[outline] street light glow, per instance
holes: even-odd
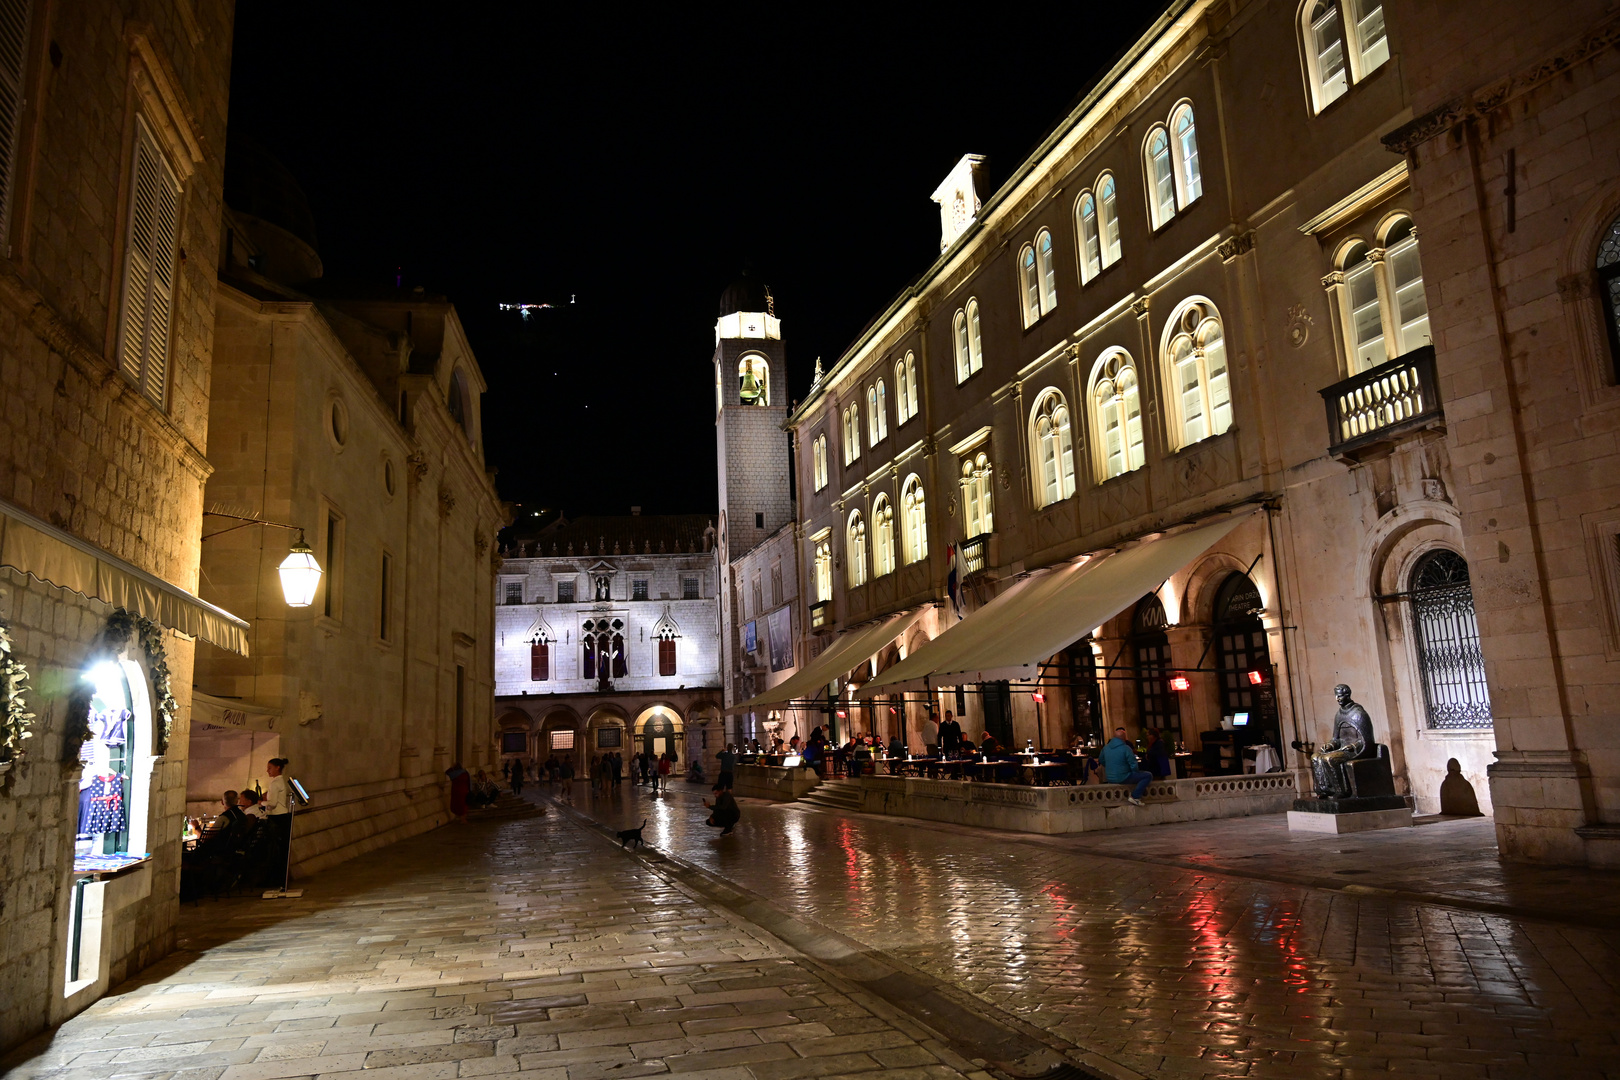
[[[309,607],[313,603],[323,572],[315,558],[312,550],[301,538],[291,549],[288,555],[278,567],[286,600],[289,607],[300,608]]]

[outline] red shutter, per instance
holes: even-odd
[[[536,642],[531,645],[531,681],[545,681],[549,679],[549,644]]]
[[[659,644],[659,671],[661,676],[671,676],[676,674],[676,641],[669,639],[660,639]]]

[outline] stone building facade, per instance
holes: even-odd
[[[603,753],[675,752],[679,774],[694,760],[715,752],[720,736],[720,662],[718,605],[715,587],[717,531],[708,515],[641,515],[639,510],[628,516],[589,516],[532,523],[520,521],[502,535],[502,562],[496,579],[496,735],[502,756],[539,764],[552,756],[571,759],[581,779],[590,759]]]
[[[1498,836],[1504,855],[1620,866],[1620,487],[1620,293],[1614,284],[1620,253],[1620,22],[1610,5],[1588,1],[1530,9],[1498,2],[1471,9],[1465,22],[1422,4],[1404,5],[1391,27],[1422,46],[1423,62],[1407,74],[1411,119],[1383,139],[1411,168],[1414,213],[1422,230],[1454,497],[1470,568],[1490,682],[1496,758],[1489,775]]]
[[[886,617],[911,612],[902,632],[836,675],[837,707],[805,718],[927,744],[944,709],[962,714],[969,736],[1052,745],[1119,727],[1161,731],[1219,769],[1241,767],[1242,742],[1269,741],[1289,767],[1304,764],[1292,745],[1323,742],[1336,683],[1350,683],[1389,749],[1400,787],[1422,812],[1439,810],[1441,781],[1458,772],[1496,819],[1505,857],[1612,862],[1612,692],[1616,609],[1608,394],[1616,381],[1603,240],[1615,221],[1609,108],[1614,36],[1600,3],[1562,5],[1521,30],[1507,4],[1462,21],[1416,4],[1187,1],[1172,4],[995,192],[971,154],[940,184],[941,254],[818,380],[792,415],[805,658]],[[1038,665],[1038,678],[935,679],[927,692],[884,690],[886,676],[944,632],[1044,573],[1106,560],[1220,521],[1227,531]],[[1508,374],[1547,353],[1552,379]],[[1244,736],[1218,734],[1231,716],[1249,719]]]
[[[297,817],[292,854],[295,874],[311,872],[448,821],[447,767],[459,761],[471,769],[493,761],[494,537],[507,518],[483,459],[480,402],[486,384],[452,303],[419,290],[393,289],[367,294],[324,282],[303,195],[279,166],[251,144],[232,142],[217,300],[210,421],[209,537],[203,547],[204,594],[252,623],[254,654],[243,658],[208,647],[198,656],[196,682],[217,722],[194,732],[199,765],[188,782],[188,800],[203,811],[225,790],[253,785],[274,752],[315,798]],[[288,608],[276,570],[300,532],[325,572],[312,607]],[[246,526],[227,515],[273,521],[299,530]]]
[[[0,1051],[81,1010],[118,982],[171,951],[179,912],[178,879],[195,639],[245,651],[246,626],[196,598],[204,491],[215,288],[233,13],[229,2],[53,4],[8,3],[0,62],[0,222],[0,387],[0,611],[12,661],[26,667],[27,680],[0,684],[6,733],[0,749]]]

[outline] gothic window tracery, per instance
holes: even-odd
[[[1073,446],[1069,409],[1062,393],[1054,388],[1047,391],[1038,398],[1032,411],[1031,424],[1031,445],[1038,484],[1039,505],[1045,507],[1066,499],[1075,493]]]
[[[1167,330],[1169,336],[1164,349],[1170,404],[1176,420],[1174,428],[1178,449],[1225,432],[1231,425],[1233,417],[1222,323],[1219,314],[1209,301],[1200,298],[1183,302],[1172,315]]]
[[[905,482],[902,492],[902,523],[904,542],[904,558],[907,565],[926,559],[928,548],[925,497],[923,486],[919,476],[912,474]]]
[[[1132,359],[1125,350],[1116,348],[1108,351],[1097,361],[1092,378],[1093,427],[1100,439],[1101,479],[1109,479],[1141,467],[1144,462],[1144,441],[1138,380]]]

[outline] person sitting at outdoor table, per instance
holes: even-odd
[[[1154,730],[1150,734],[1149,743],[1145,752],[1148,769],[1156,779],[1165,779],[1172,775],[1171,763],[1167,747],[1158,731]]]
[[[896,734],[891,737],[887,750],[887,755],[890,760],[889,765],[889,771],[891,775],[898,775],[901,769],[902,763],[906,757],[906,750],[897,733]]]
[[[1125,738],[1126,728],[1115,728],[1115,735],[1103,749],[1101,756],[1107,782],[1113,784],[1135,784],[1134,789],[1128,797],[1130,804],[1138,806],[1143,805],[1142,798],[1153,778],[1151,773],[1140,769],[1137,756]]]
[[[1073,759],[1079,770],[1079,778],[1074,782],[1078,784],[1097,783],[1102,783],[1100,775],[1101,767],[1096,758],[1081,754],[1076,754]]]
[[[245,819],[250,818],[256,823],[265,819],[267,815],[267,809],[262,805],[260,793],[250,789],[241,792],[238,798],[239,806],[243,813]]]
[[[982,755],[987,758],[998,753],[1000,748],[994,737],[987,731],[982,733],[979,749]]]

